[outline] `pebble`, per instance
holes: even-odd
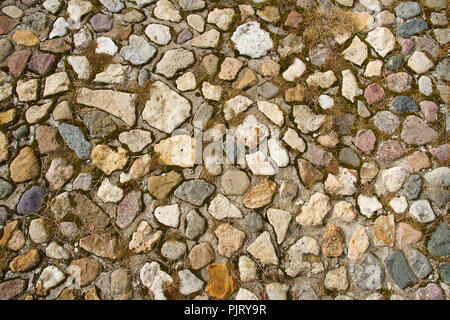
[[[327,272],[325,276],[325,279],[324,284],[327,289],[334,290],[346,290],[349,284],[348,283],[347,274],[347,270],[344,265],[340,267]]]
[[[364,96],[366,100],[369,105],[373,104],[382,100],[386,97],[386,95],[382,86],[376,83],[374,83],[370,85],[364,90]]]
[[[359,195],[357,199],[361,214],[369,218],[377,211],[383,208],[381,204],[375,196],[371,197],[366,196],[362,195]]]
[[[172,261],[175,261],[179,259],[185,254],[186,250],[186,246],[184,243],[177,241],[166,241],[161,248],[161,254],[166,258]]]
[[[113,171],[123,169],[128,161],[127,151],[121,147],[117,147],[117,152],[112,149],[106,145],[98,145],[93,148],[91,155],[91,158],[94,165],[104,172],[105,174],[110,175]]]
[[[30,223],[28,232],[30,237],[32,241],[38,244],[47,242],[49,238],[44,220],[43,218],[38,218],[37,219],[33,219]]]
[[[407,254],[407,258],[412,268],[417,276],[422,279],[426,278],[431,272],[432,271],[432,267],[425,255],[424,255],[417,250],[413,249],[411,249]]]
[[[214,29],[210,29],[210,30],[194,38],[190,42],[192,46],[205,49],[210,48],[214,48],[218,45],[220,38],[220,32]]]
[[[386,77],[388,89],[395,92],[403,92],[407,91],[411,89],[411,84],[413,79],[408,73],[404,72],[397,72],[399,73],[390,74],[390,75]],[[394,104],[398,101],[397,100],[398,97],[406,97],[411,99],[412,100],[410,97],[404,96],[397,96],[396,98],[396,102],[394,102]],[[406,98],[400,98],[404,100]]]
[[[47,266],[40,275],[36,284],[36,294],[43,296],[46,295],[48,290],[53,288],[63,281],[65,279],[65,275],[58,267],[54,266]]]
[[[311,196],[311,197],[305,205],[303,205],[299,214],[296,218],[296,222],[304,226],[316,226],[321,225],[324,218],[331,209],[329,197],[322,193],[318,192]]]
[[[120,188],[112,184],[108,178],[105,178],[102,182],[97,192],[97,196],[105,203],[110,202],[116,203],[122,199],[123,195],[123,190]]]
[[[208,266],[208,276],[209,278],[208,285],[205,291],[210,295],[215,298],[223,300],[227,299],[237,288],[237,281],[236,277],[232,275],[231,262],[222,262],[220,263],[215,263]]]
[[[412,18],[401,24],[399,26],[397,29],[397,36],[404,38],[407,38],[414,35],[427,29],[428,25],[427,24],[423,19],[417,18]]]
[[[72,175],[74,171],[74,167],[67,162],[67,161],[60,158],[56,158],[51,162],[47,172],[45,175],[46,180],[48,181],[51,190],[57,190],[63,187],[65,183]]]
[[[355,285],[359,290],[364,291],[379,290],[385,278],[385,272],[383,264],[372,254],[368,253],[361,264],[356,265],[353,275],[353,280]]]
[[[378,27],[368,33],[366,40],[374,49],[381,57],[385,57],[386,55],[394,49],[395,43],[395,37],[389,29],[385,27]]]
[[[195,239],[197,237],[202,234],[203,231],[205,226],[205,220],[194,210],[192,210],[187,214],[186,219],[186,228],[185,233],[187,238],[191,240]]]
[[[427,246],[429,253],[434,256],[445,256],[450,254],[450,226],[445,222],[440,223],[432,234]]]
[[[421,300],[443,300],[443,295],[442,291],[440,287],[433,283],[429,283],[426,287],[422,288],[419,288],[416,293],[416,299]]]
[[[375,220],[374,225],[374,245],[394,247],[395,239],[395,220],[393,214],[388,216],[380,216]]]
[[[359,66],[361,66],[366,59],[368,54],[367,45],[363,42],[362,42],[358,36],[355,36],[352,41],[349,47],[346,48],[342,53],[343,57],[347,60]]]
[[[259,58],[265,55],[268,50],[272,49],[273,43],[268,33],[260,28],[260,24],[257,22],[249,22],[239,26],[233,34],[231,38],[236,47],[240,54],[244,55],[249,56],[254,59]]]
[[[279,91],[277,86],[274,84],[270,82],[265,82],[265,83],[257,87],[257,93],[261,96],[267,99],[270,99],[274,97],[278,94]]]
[[[204,202],[215,190],[214,186],[201,179],[193,180],[187,181],[183,183],[175,190],[174,195],[182,200],[190,203],[197,206],[202,206]]]
[[[421,190],[422,182],[420,176],[416,175],[411,175],[405,185],[403,189],[403,194],[410,200],[416,199],[418,197]]]
[[[202,243],[195,245],[191,250],[189,254],[189,259],[190,265],[192,269],[197,270],[202,268],[207,265],[214,260],[214,254],[213,250],[211,246],[208,242],[202,242]]]
[[[182,177],[177,173],[172,171],[163,176],[153,176],[149,177],[147,187],[148,191],[157,199],[163,199],[167,197],[168,193],[182,181]]]
[[[410,115],[404,120],[401,135],[402,140],[409,144],[413,144],[422,145],[427,143],[435,139],[439,134],[433,129],[424,121],[420,118],[414,115]]]
[[[166,139],[162,140],[157,144],[154,147],[155,152],[159,154],[159,160],[163,163],[167,165],[174,165],[179,166],[184,168],[193,167],[195,158],[194,155],[194,139],[188,136],[184,135],[179,135]]]
[[[165,225],[173,228],[177,228],[179,224],[180,212],[179,206],[177,204],[173,204],[175,205],[172,205],[157,207],[154,214],[157,220],[161,223]]]
[[[393,281],[400,289],[404,289],[415,282],[416,278],[414,274],[409,266],[404,254],[402,251],[394,251],[389,257],[386,261],[386,266],[390,276]]]
[[[139,36],[135,35],[131,35],[129,38],[129,42],[128,46],[122,47],[120,51],[120,55],[126,60],[135,65],[141,65],[147,63],[156,53],[157,49],[149,44],[144,37]]]
[[[402,3],[396,7],[395,8],[395,12],[396,16],[401,18],[406,19],[412,18],[420,14],[421,10],[420,5],[416,2],[409,1],[407,2]]]
[[[10,164],[10,176],[12,181],[18,183],[30,180],[34,178],[39,175],[40,170],[38,161],[31,148],[27,147],[23,147],[19,152],[17,156]]]
[[[79,158],[87,158],[89,155],[91,147],[90,143],[86,140],[82,132],[78,127],[65,123],[61,123],[58,127],[59,132],[68,146],[74,151]]]
[[[374,125],[380,130],[386,133],[393,134],[397,129],[400,124],[400,121],[398,117],[391,112],[389,111],[380,111],[372,118]]]
[[[266,231],[261,234],[252,244],[248,246],[247,251],[262,263],[265,264],[271,264],[278,265],[278,258],[276,254],[275,249],[271,241],[269,232]]]
[[[167,78],[171,78],[180,70],[182,70],[194,63],[194,56],[192,52],[185,49],[180,48],[178,49],[170,50],[166,52],[162,58],[156,66],[156,72],[163,75]]]
[[[245,233],[235,228],[228,224],[224,223],[219,226],[214,232],[218,239],[218,251],[220,255],[230,258],[242,245],[246,237]]]
[[[187,270],[182,270],[178,272],[178,276],[180,280],[180,293],[184,295],[189,295],[196,292],[200,291],[203,287],[204,283],[194,275],[191,271]]]
[[[426,56],[426,54],[420,51],[415,51],[410,57],[408,60],[407,65],[416,73],[421,74],[426,72],[430,70],[434,65],[432,61]]]
[[[160,266],[157,262],[153,261],[152,262],[148,262],[144,265],[140,271],[140,277],[142,284],[150,290],[153,294],[155,300],[166,300],[164,293],[164,287],[171,284],[173,280],[166,272],[162,271]],[[162,0],[158,1],[161,2]]]

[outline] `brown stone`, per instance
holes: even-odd
[[[77,299],[77,295],[75,291],[76,290],[74,290],[70,288],[65,288],[61,293],[56,300],[75,300]]]
[[[329,224],[326,228],[324,233],[322,237],[322,251],[325,256],[330,257],[337,257],[341,256],[344,250],[344,241],[342,229],[337,226],[333,224]]]
[[[11,18],[7,16],[2,16],[4,15],[0,16],[0,35],[3,35],[8,33],[15,28],[18,24],[18,22],[14,19]]]
[[[421,145],[426,144],[430,142],[439,136],[439,134],[425,122],[425,121],[418,117],[413,115],[410,115],[404,120],[401,135],[401,139],[408,144],[412,144]]]
[[[208,268],[209,281],[206,290],[207,293],[215,298],[223,300],[228,298],[237,288],[237,280],[231,273],[231,266],[230,262],[224,262],[220,263],[211,264]]]
[[[403,149],[399,142],[398,142],[394,140],[389,140],[382,142],[379,146],[377,154],[377,157],[381,163],[387,164],[390,163],[396,159],[400,158],[404,153]]]
[[[233,80],[236,76],[243,64],[242,62],[237,59],[229,57],[226,57],[221,66],[221,69],[218,75],[219,79],[226,80]]]
[[[15,117],[15,109],[9,109],[9,110],[2,112],[0,112],[0,124],[7,124],[13,121]]]
[[[8,243],[13,235],[14,232],[18,229],[19,225],[19,220],[13,220],[15,221],[8,222],[5,226],[3,230],[3,235],[1,239],[0,240],[0,247],[5,247]]]
[[[307,161],[303,159],[298,159],[298,165],[299,169],[300,177],[304,184],[309,185],[311,185],[323,179],[323,175],[321,171],[315,168],[312,164]]]
[[[376,245],[387,246],[393,247],[395,239],[395,220],[393,214],[388,216],[382,216],[378,217],[374,223],[374,242]]]
[[[120,228],[124,228],[131,224],[135,217],[140,211],[142,206],[141,197],[141,193],[137,190],[133,190],[126,195],[121,203],[118,205],[117,210],[116,219],[116,223]]]
[[[56,139],[56,130],[50,126],[42,125],[38,127],[37,127],[35,131],[35,137],[38,144],[38,146],[39,152],[45,154],[45,153],[49,153],[56,150],[60,146]]]
[[[214,75],[216,73],[219,59],[215,55],[211,54],[204,56],[201,64],[201,65],[205,72],[210,76]]]
[[[28,64],[29,69],[38,73],[41,75],[43,75],[48,72],[51,67],[55,61],[55,56],[51,54],[41,54],[36,56],[32,58]]]
[[[273,60],[272,60],[268,62],[263,64],[261,68],[261,72],[263,76],[268,77],[277,77],[280,71],[280,66],[278,62]]]
[[[415,244],[420,241],[422,237],[422,233],[414,228],[409,224],[402,222],[401,221],[398,225],[396,233],[396,239],[398,247],[402,249],[403,248],[414,245]]]
[[[0,300],[9,300],[14,298],[23,292],[26,288],[26,281],[25,281],[21,279],[15,279],[6,281],[0,283]]]
[[[197,245],[192,248],[189,254],[189,259],[191,266],[192,269],[197,270],[205,266],[209,263],[214,260],[214,252],[211,246],[208,242],[204,242]]]
[[[84,298],[86,300],[100,300],[100,299],[97,294],[95,286],[92,286],[85,295]]]
[[[113,259],[113,260],[117,259],[118,255],[118,243],[116,238],[111,238],[107,236],[96,234],[94,234],[80,239],[79,244],[81,248],[100,257]]]
[[[150,194],[157,199],[162,199],[166,198],[169,193],[182,181],[182,177],[176,171],[172,171],[163,176],[152,176],[148,178],[147,188]]]
[[[386,95],[382,86],[376,83],[374,83],[370,85],[364,90],[364,96],[366,100],[369,105],[377,102],[385,98],[387,96]]]
[[[37,249],[33,249],[29,251],[24,255],[21,255],[14,258],[9,265],[11,270],[12,271],[16,273],[23,272],[27,271],[33,268],[38,264],[40,260],[40,256],[38,251]]]
[[[45,42],[40,43],[40,50],[42,51],[46,51],[56,53],[61,53],[65,52],[70,51],[71,47],[71,45],[65,41],[64,40],[63,38],[56,38],[58,39],[54,39],[43,41]]]
[[[301,14],[294,10],[290,12],[285,22],[285,26],[297,29],[300,25],[303,19]]]
[[[431,164],[429,159],[425,152],[415,151],[415,152],[406,158],[408,164],[414,172],[417,172],[425,168],[429,168]]]
[[[286,102],[302,102],[305,96],[305,89],[301,84],[297,84],[295,87],[287,89],[285,92],[285,98]]]
[[[85,286],[89,284],[96,279],[100,272],[102,268],[99,262],[89,257],[85,257],[80,259],[74,260],[72,262],[68,268],[68,273],[78,281],[80,286]]]
[[[8,67],[10,72],[13,76],[17,78],[18,77],[22,74],[27,64],[27,62],[31,54],[31,50],[23,49],[25,50],[20,50],[13,53],[10,57],[8,61]]]
[[[236,86],[237,89],[242,90],[246,89],[257,84],[258,83],[258,79],[253,69],[249,68],[248,68],[246,69],[245,69],[244,73],[241,79]]]
[[[38,160],[34,154],[31,148],[27,147],[21,149],[17,157],[11,162],[10,167],[10,175],[12,180],[17,183],[24,182],[32,179],[40,175],[40,170]]]
[[[110,221],[109,217],[91,200],[89,198],[82,194],[76,192],[71,194],[72,199],[75,203],[75,213],[81,221],[84,227],[91,231],[104,229],[108,225]]]
[[[275,193],[277,189],[276,183],[270,180],[265,180],[253,187],[243,200],[244,206],[251,209],[255,209],[263,207],[271,203],[272,202],[272,198]]]

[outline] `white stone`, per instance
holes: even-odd
[[[313,74],[309,76],[308,77],[306,81],[308,86],[316,87],[318,86],[324,89],[326,89],[330,88],[333,84],[333,83],[337,81],[336,76],[335,77],[333,70],[329,70],[325,72],[321,72],[317,71]]]
[[[404,196],[399,196],[401,197],[396,197],[392,199],[389,203],[389,204],[393,210],[397,213],[401,213],[405,212],[408,207],[408,203],[406,197]]]
[[[426,54],[420,51],[415,51],[410,57],[408,60],[407,65],[415,72],[419,74],[420,74],[424,73],[428,71],[433,67],[433,63],[426,55]]]
[[[294,62],[290,65],[286,71],[282,74],[283,78],[287,81],[296,81],[306,70],[306,65],[300,60],[301,59],[295,58]]]
[[[324,218],[331,209],[330,202],[330,198],[324,194],[319,192],[317,192],[311,196],[307,203],[302,206],[301,211],[296,218],[296,222],[303,226],[316,226],[321,225]]]
[[[97,195],[103,202],[107,203],[109,202],[116,203],[122,199],[123,195],[123,190],[120,188],[112,184],[108,178],[105,178],[102,182],[98,190]]]
[[[278,265],[278,258],[274,247],[271,241],[269,232],[265,231],[249,246],[248,245],[247,251],[260,261],[263,264],[271,264]]]
[[[308,254],[319,255],[320,249],[319,245],[316,239],[309,236],[303,236],[294,244],[289,248],[286,254],[285,263],[285,270],[286,274],[292,277],[296,277],[300,272],[305,272],[311,268],[311,263],[303,260],[303,255]]]
[[[67,35],[70,26],[67,22],[63,17],[58,17],[60,18],[57,18],[53,25],[52,31],[50,33],[49,38],[52,39],[58,37],[62,37],[66,35]]]
[[[113,41],[113,40],[107,37],[103,36],[97,38],[97,46],[95,50],[96,54],[105,54],[113,56],[117,53],[118,49],[118,48]]]
[[[43,7],[48,11],[54,14],[56,14],[59,9],[61,5],[61,2],[58,0],[47,0],[43,3]]]
[[[168,44],[171,40],[170,28],[167,26],[159,24],[150,24],[145,28],[145,33],[150,40],[155,43],[159,45],[164,45]]]
[[[345,267],[346,266],[342,266],[338,268],[327,272],[326,274],[324,283],[325,287],[331,290],[339,290],[343,291],[347,289],[348,286],[347,271]]]
[[[319,104],[323,110],[328,109],[334,106],[334,99],[331,97],[327,95],[322,95],[324,94],[320,95],[318,100]]]
[[[337,203],[336,203],[333,209],[333,211],[332,218],[339,219],[345,222],[350,223],[354,221],[356,217],[352,204],[345,201],[341,201]]]
[[[147,262],[142,268],[140,272],[140,277],[142,284],[150,290],[153,294],[155,300],[166,300],[163,290],[164,287],[173,283],[173,279],[165,272],[160,269],[160,265],[156,262],[152,261],[151,263]]]
[[[394,49],[395,43],[395,37],[389,29],[385,27],[377,27],[377,28],[369,32],[366,40],[375,50],[381,57],[384,57],[390,52]]]
[[[225,118],[228,121],[240,113],[245,111],[253,104],[252,100],[244,96],[240,95],[237,96],[233,98],[232,98],[225,103],[223,107],[223,110]]]
[[[236,296],[235,300],[259,300],[259,298],[252,292],[246,289],[242,288],[240,288]]]
[[[69,259],[70,257],[66,250],[55,241],[53,241],[46,247],[45,251],[46,255],[50,258],[58,260],[62,260]]]
[[[181,91],[190,91],[196,89],[197,85],[196,79],[194,74],[193,73],[189,71],[182,75],[183,76],[178,77],[176,81],[177,89]]]
[[[87,80],[90,76],[90,68],[88,59],[84,56],[69,56],[67,59],[68,63],[70,64],[77,75],[79,79]]]
[[[110,64],[104,71],[97,74],[96,75],[93,81],[96,82],[100,83],[113,84],[121,84],[125,82],[126,77],[123,68],[121,64]]]
[[[154,214],[157,220],[161,223],[165,225],[173,228],[177,228],[179,224],[179,218],[181,213],[180,212],[178,204],[174,204],[174,205],[163,206],[159,207],[156,208]]]
[[[159,130],[167,133],[171,133],[191,115],[191,106],[188,100],[174,91],[170,89],[167,85],[160,81],[156,81],[152,86],[150,90],[150,95],[142,114],[142,118],[153,127]]]
[[[383,61],[381,60],[372,60],[374,61],[369,61],[369,62],[366,67],[364,75],[367,77],[376,77],[381,75],[381,73],[383,65]]]
[[[367,46],[365,43],[360,40],[358,36],[355,36],[352,41],[352,42],[349,47],[342,52],[343,57],[347,60],[359,66],[361,66],[367,57],[368,51]]]
[[[410,206],[409,210],[409,214],[413,217],[418,221],[422,223],[428,223],[434,221],[436,218],[428,200],[418,200],[414,202]]]
[[[375,184],[375,189],[378,195],[385,194],[391,192],[397,192],[402,186],[407,176],[407,172],[405,168],[398,166],[382,170],[378,175],[377,180]]]
[[[187,16],[187,23],[195,30],[201,33],[205,30],[204,29],[205,22],[202,16],[201,16],[197,14],[189,14],[191,15]]]
[[[44,220],[42,218],[39,218],[31,220],[29,227],[29,235],[32,241],[38,244],[47,242],[49,237],[49,236],[46,229],[44,224]]]
[[[257,266],[255,262],[251,259],[248,257],[244,255],[243,255],[239,257],[239,261],[238,264],[240,280],[245,282],[246,281],[252,281],[257,279]]]
[[[70,0],[67,7],[67,12],[72,23],[76,28],[79,28],[81,18],[92,10],[93,6],[91,2],[86,0]]]
[[[48,290],[56,286],[60,283],[65,279],[65,275],[58,267],[51,265],[45,268],[42,272],[36,284],[36,290],[41,292],[45,294],[47,290]]]
[[[289,163],[289,156],[287,152],[283,147],[278,139],[269,139],[268,142],[269,153],[271,158],[278,166],[279,167],[286,167]]]
[[[43,94],[44,98],[58,93],[64,92],[69,90],[70,82],[70,80],[67,73],[65,72],[58,72],[60,73],[56,73],[49,76],[45,79],[45,86]]]
[[[242,218],[242,212],[224,196],[222,194],[218,194],[210,203],[208,207],[208,211],[215,219],[220,220],[227,218]]]
[[[127,132],[123,132],[119,134],[119,141],[122,143],[126,144],[133,153],[139,152],[143,150],[146,146],[152,142],[151,133],[150,131],[147,131],[139,129],[135,129]]]
[[[342,81],[342,95],[346,98],[352,102],[354,102],[356,97],[360,95],[362,95],[363,91],[358,85],[355,77],[351,71],[351,70],[347,69],[342,71],[343,80]]]
[[[287,293],[289,289],[289,285],[282,283],[277,283],[273,282],[265,285],[265,288],[267,296],[269,300],[287,300]]]
[[[277,104],[272,103],[265,101],[260,101],[256,104],[258,105],[258,109],[274,123],[279,126],[281,127],[283,125],[284,121],[283,113],[280,109]]]
[[[178,11],[173,4],[173,3],[167,0],[159,0],[157,3],[155,8],[153,12],[156,18],[163,20],[174,22],[180,22],[182,18]]]
[[[273,175],[276,173],[275,170],[269,161],[267,161],[266,157],[262,151],[258,151],[252,154],[248,154],[245,156],[247,164],[254,175]]]
[[[430,96],[432,94],[433,90],[433,86],[431,78],[427,76],[421,76],[418,81],[419,88],[420,92],[426,96]]]
[[[141,65],[146,63],[157,53],[157,49],[149,44],[145,38],[146,37],[138,36],[133,34],[128,39],[129,43],[127,46],[123,46],[120,51],[120,55],[126,60],[130,62],[131,64],[136,65]]]
[[[374,213],[375,212],[381,209],[382,209],[382,205],[375,196],[371,197],[366,196],[362,195],[359,195],[357,199],[361,214],[369,218],[371,218]]]
[[[355,184],[357,181],[357,172],[354,170],[348,170],[350,169],[339,167],[339,174],[337,178],[333,174],[329,173],[324,185],[325,190],[330,193],[342,196],[343,195],[352,195],[356,192],[356,188]]]
[[[377,0],[360,0],[359,2],[365,7],[369,10],[375,13],[377,13],[381,11],[381,5],[379,1]]]
[[[269,131],[268,127],[264,124],[260,123],[255,116],[250,115],[245,118],[244,123],[242,123],[236,128],[234,133],[241,143],[247,146],[252,149],[257,147],[260,142],[264,141],[265,138],[269,136]]]
[[[283,210],[271,208],[267,210],[267,217],[270,223],[274,228],[275,232],[277,236],[277,243],[280,244],[283,242],[286,236],[289,226],[292,217],[290,213],[284,210]]]
[[[201,290],[203,286],[203,281],[202,281],[195,276],[190,270],[182,270],[177,273],[179,274],[178,275],[180,280],[180,293],[184,295],[189,295],[193,293],[197,292]]]
[[[265,31],[260,28],[260,24],[257,22],[249,22],[239,26],[233,34],[231,38],[237,49],[241,55],[249,56],[254,59],[259,58],[266,55],[267,51],[273,48],[273,42],[268,32]]]
[[[304,105],[295,105],[293,111],[294,121],[297,125],[298,128],[302,133],[307,134],[314,131],[318,130],[322,125],[326,118],[326,115],[318,115],[313,112],[308,106]]]

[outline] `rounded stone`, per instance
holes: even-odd
[[[38,186],[34,186],[26,191],[21,197],[16,209],[18,213],[23,214],[28,214],[37,212],[40,208],[42,200],[46,193],[45,189]]]
[[[236,170],[229,170],[223,175],[221,181],[223,189],[224,187],[225,194],[230,195],[241,195],[246,192],[250,185],[250,181],[246,173],[242,171]]]

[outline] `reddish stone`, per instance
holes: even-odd
[[[15,28],[18,24],[19,23],[15,20],[7,16],[0,16],[0,35],[6,34],[8,33]]]
[[[403,123],[403,128],[401,134],[401,139],[408,144],[413,144],[422,145],[428,143],[437,138],[439,134],[425,122],[425,121],[418,117],[413,115],[409,115]]]
[[[62,53],[70,50],[71,49],[71,45],[69,44],[61,38],[56,38],[58,39],[47,40],[43,42],[40,43],[40,50],[42,51],[46,51],[58,53]]]
[[[35,131],[35,138],[38,144],[38,148],[40,153],[44,154],[45,153],[49,153],[56,150],[59,146],[59,144],[56,139],[56,130],[53,128],[49,126],[42,125],[38,127],[37,127]]]
[[[405,39],[401,42],[402,50],[402,54],[406,56],[410,54],[412,51],[414,47],[414,42],[410,39]]]
[[[420,107],[424,115],[426,120],[431,122],[437,120],[437,112],[439,108],[435,102],[425,100],[420,103]]]
[[[365,89],[364,94],[365,97],[369,105],[377,102],[385,98],[386,96],[384,90],[382,86],[376,83],[370,85]]]
[[[13,53],[10,57],[8,61],[8,67],[10,72],[13,76],[17,78],[18,77],[22,74],[26,66],[28,60],[31,54],[30,50],[25,49],[23,50],[17,51]]]
[[[431,283],[425,287],[417,290],[416,296],[418,300],[443,300],[443,295],[442,291],[440,287],[433,283]]]
[[[354,144],[362,151],[367,154],[373,151],[375,146],[376,139],[375,135],[372,130],[368,129],[369,130],[359,130],[354,139]]]
[[[296,11],[291,11],[288,16],[285,22],[285,26],[294,28],[298,28],[302,21],[302,15]]]
[[[41,54],[37,56],[31,59],[31,60],[28,64],[28,68],[31,70],[36,72],[42,75],[46,73],[50,68],[53,64],[55,60],[55,56],[51,54]]]
[[[113,26],[113,19],[111,16],[105,15],[101,13],[97,13],[97,14],[93,16],[90,20],[90,22],[95,31],[100,32],[105,32],[111,30]]]
[[[415,151],[413,154],[407,157],[407,162],[408,164],[414,172],[417,172],[425,168],[429,168],[431,164],[429,159],[425,152]]]
[[[438,147],[430,149],[430,153],[438,159],[440,160],[444,160],[448,159],[449,155],[449,149],[448,144],[444,144]]]
[[[385,164],[387,164],[402,156],[404,153],[403,149],[400,144],[400,143],[394,140],[389,140],[382,142],[379,146],[377,154],[377,157],[379,161]]]
[[[142,204],[141,199],[141,194],[139,190],[134,190],[127,194],[117,208],[116,223],[120,228],[124,228],[131,224],[134,219],[141,209]]]

